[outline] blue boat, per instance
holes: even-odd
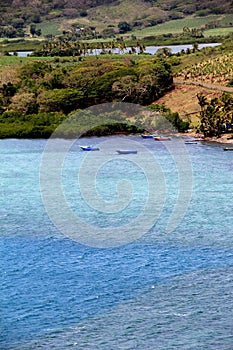
[[[99,148],[98,147],[90,146],[80,146],[81,150],[86,151],[99,151]]]
[[[153,139],[154,136],[149,134],[141,134],[141,137],[145,139]]]

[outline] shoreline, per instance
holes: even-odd
[[[198,133],[198,134],[193,132],[190,132],[186,133],[178,133],[177,136],[185,137],[194,139],[198,139],[200,141],[212,142],[222,144],[233,144],[233,138],[232,134],[226,134],[222,135],[219,137],[204,137],[203,134]]]
[[[219,137],[204,137],[203,134],[190,131],[191,132],[181,133],[173,133],[169,135],[171,136],[185,138],[196,141],[211,142],[220,144],[233,145],[233,134],[226,134],[222,135]],[[141,133],[119,132],[115,132],[117,133],[111,133],[100,135],[84,135],[77,138],[84,138],[82,137],[88,138],[106,136],[122,136],[137,135],[141,135]],[[52,136],[46,137],[42,137],[39,134],[37,138],[34,134],[34,137],[16,137],[12,136],[0,138],[0,140],[12,139],[16,139],[20,140],[27,139],[36,140],[38,139],[47,140]],[[75,138],[75,136],[67,137],[67,135],[62,137],[61,135],[56,137],[58,138],[65,139],[71,139]]]

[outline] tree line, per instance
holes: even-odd
[[[204,94],[201,93],[197,95],[199,105],[201,109],[200,114],[200,125],[199,130],[203,133],[204,137],[215,137],[213,136],[220,137],[223,133],[232,132],[233,130],[233,96],[227,93],[223,93],[220,97],[215,97],[209,100],[208,100]]]
[[[36,60],[25,64],[15,69],[15,79],[2,85],[0,89],[0,137],[16,136],[21,137],[36,137],[49,136],[56,126],[70,114],[77,110],[103,103],[120,101],[144,105],[148,105],[166,93],[173,85],[173,79],[170,66],[165,60],[155,57],[134,58],[127,56],[116,59],[100,57],[86,57],[80,60],[68,59],[61,60],[57,58],[49,61]]]

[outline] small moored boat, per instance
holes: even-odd
[[[223,150],[226,151],[233,151],[233,147],[224,147]]]
[[[171,138],[166,136],[155,136],[153,137],[155,141],[164,141],[171,140]]]
[[[94,146],[80,146],[81,150],[86,151],[99,151],[99,148]]]
[[[154,136],[149,134],[141,134],[141,137],[145,139],[153,139]]]
[[[185,141],[185,144],[197,144],[197,141]]]
[[[116,152],[119,154],[137,154],[137,150],[117,150]]]

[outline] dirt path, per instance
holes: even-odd
[[[164,96],[155,102],[155,103],[164,105],[169,108],[170,108],[172,112],[178,112],[181,117],[185,120],[191,118],[194,125],[198,120],[198,116],[200,111],[200,107],[198,103],[197,94],[202,93],[209,99],[216,97],[220,97],[223,91],[233,93],[233,88],[221,86],[212,85],[212,84],[186,81],[178,79],[174,79],[174,89],[169,92]]]
[[[181,117],[185,120],[192,120],[192,125],[197,125],[199,121],[198,116],[200,112],[200,107],[198,103],[197,94],[202,92],[208,99],[221,96],[223,91],[233,93],[233,88],[221,86],[217,86],[210,84],[205,84],[190,82],[174,79],[174,89],[161,98],[154,103],[158,104],[162,104],[171,109],[172,112],[178,112]],[[219,143],[233,144],[233,139],[228,139],[229,135],[224,135],[220,138],[212,138],[208,141],[220,142]],[[196,134],[190,134],[190,136],[194,136]]]

